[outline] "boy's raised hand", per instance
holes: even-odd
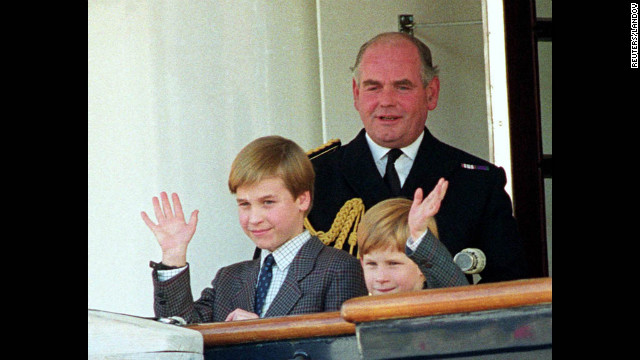
[[[423,190],[419,188],[415,190],[413,202],[408,219],[412,239],[418,239],[427,229],[427,225],[430,218],[437,214],[439,210],[441,202],[445,195],[448,185],[448,181],[443,178],[440,178],[437,184],[427,197],[423,199]]]
[[[191,215],[189,222],[186,224],[179,196],[175,193],[172,194],[174,209],[172,209],[166,192],[162,192],[160,195],[162,207],[157,197],[153,197],[152,201],[158,224],[154,223],[145,212],[141,212],[142,219],[154,234],[162,250],[162,263],[169,266],[177,266],[181,267],[186,265],[186,249],[195,232],[198,218],[198,210],[194,210]]]

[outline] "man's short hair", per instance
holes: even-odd
[[[385,32],[377,35],[362,45],[357,55],[355,63],[351,69],[358,85],[360,82],[360,76],[359,69],[360,63],[365,52],[369,46],[375,43],[383,41],[394,42],[406,40],[414,44],[418,50],[421,61],[421,80],[425,88],[438,73],[439,69],[433,66],[430,48],[416,37],[402,32]]]

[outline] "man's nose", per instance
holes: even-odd
[[[380,94],[379,101],[380,106],[387,107],[396,105],[396,95],[394,89],[385,87],[381,90]]]

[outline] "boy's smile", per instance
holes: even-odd
[[[409,258],[404,253],[392,248],[386,249],[377,249],[363,255],[361,261],[364,272],[366,285],[370,293],[373,295],[404,292],[422,289],[425,278],[417,265]]]
[[[302,232],[305,212],[310,205],[310,192],[305,192],[295,200],[293,196],[285,186],[281,178],[266,178],[256,184],[239,186],[236,192],[240,225],[244,231],[259,248],[268,250],[272,252],[289,240]]]

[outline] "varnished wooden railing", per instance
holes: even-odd
[[[189,325],[187,327],[201,332],[204,339],[204,347],[210,346],[236,344],[253,342],[315,337],[349,335],[355,334],[355,324],[347,322],[340,317],[340,311],[269,318],[218,323],[212,323]]]
[[[429,289],[416,292],[353,298],[342,304],[341,313],[342,318],[350,322],[364,322],[376,320],[395,319],[467,312],[490,310],[520,306],[533,305],[552,301],[552,283],[551,278],[541,278],[473,285],[449,288]]]
[[[340,312],[332,312],[229,322],[197,324],[185,326],[202,333],[205,347],[256,342],[330,336],[355,335],[355,323],[391,319],[480,311],[548,303],[552,301],[552,278],[539,278],[450,288],[432,289],[415,292],[388,295],[368,296],[350,299],[344,303]]]

